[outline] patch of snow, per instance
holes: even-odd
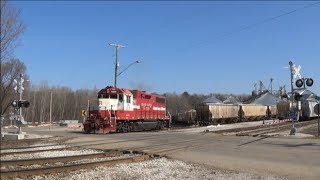
[[[18,154],[6,155],[2,155],[1,158],[2,161],[7,160],[13,160],[30,159],[43,158],[56,157],[71,156],[89,154],[94,154],[103,152],[104,151],[100,151],[87,149],[85,150],[63,150],[51,151],[34,153],[26,154]]]
[[[32,151],[43,150],[47,150],[54,149],[65,148],[69,146],[63,145],[55,145],[53,146],[49,146],[37,147],[33,148],[21,149],[9,149],[1,150],[1,153],[18,152]]]
[[[183,129],[172,130],[172,131],[177,132],[191,133],[208,132],[208,131],[212,132],[222,130],[231,129],[248,127],[252,127],[256,126],[263,125],[263,121],[253,121],[251,122],[245,122],[230,124],[225,124],[219,125],[221,124],[216,125],[212,125],[203,127],[195,127]],[[265,124],[274,122],[274,120],[265,120]]]
[[[25,139],[34,139],[45,138],[54,137],[49,135],[44,135],[30,134],[26,134]]]

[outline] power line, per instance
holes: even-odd
[[[205,40],[194,44],[184,48],[180,49],[180,51],[191,48],[203,45],[203,44],[208,43],[214,40],[215,39],[222,39],[230,36],[236,33],[244,31],[250,29],[254,27],[268,22],[273,21],[284,16],[286,16],[297,12],[310,7],[320,4],[320,1],[313,3],[287,12],[283,13],[282,14],[267,18],[252,24],[245,26],[243,26],[231,32],[223,33],[222,35],[218,36],[215,37],[210,40]],[[175,52],[177,52],[176,50]]]
[[[262,20],[252,24],[245,26],[241,27],[238,29],[232,32],[225,33],[220,36],[216,37],[215,38],[215,39],[224,38],[234,34],[245,30],[250,29],[261,24],[263,24],[277,19],[287,15],[292,14],[294,13],[310,7],[320,4],[320,2],[316,2],[316,3],[309,4],[300,8],[295,9],[288,12],[286,12],[282,14],[268,18]],[[206,43],[210,42],[210,40],[206,41],[204,41],[199,43],[194,46],[197,46]]]

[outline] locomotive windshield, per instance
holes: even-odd
[[[114,92],[109,93],[111,94],[107,93],[104,89],[103,91],[100,91],[99,95],[98,93],[98,98],[113,99],[119,99],[119,101],[123,101],[123,94],[118,94]]]

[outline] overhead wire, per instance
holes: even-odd
[[[320,1],[315,3],[309,4],[307,5],[290,11],[283,13],[279,15],[264,19],[255,23],[245,26],[241,27],[233,32],[225,33],[223,35],[216,37],[216,39],[223,38],[224,38],[233,34],[249,29],[259,25],[262,24],[272,21],[287,15],[292,14],[294,13],[310,7],[320,4]],[[203,43],[210,42],[208,41],[204,41],[198,44],[198,45]]]
[[[309,4],[299,8],[283,13],[282,14],[267,18],[249,25],[245,26],[243,26],[231,32],[223,33],[222,35],[218,36],[215,37],[209,40],[205,40],[200,42],[198,42],[190,46],[183,48],[180,49],[180,51],[191,48],[203,45],[203,44],[208,43],[214,40],[215,39],[222,39],[230,36],[236,33],[244,31],[250,29],[254,27],[268,22],[273,21],[284,16],[286,16],[295,13],[304,9],[311,8],[309,7],[315,6],[320,4],[320,1],[317,1],[317,2]],[[174,51],[177,52],[177,51],[178,50]]]

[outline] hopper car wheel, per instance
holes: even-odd
[[[233,121],[235,123],[239,122],[237,121],[242,121],[238,118],[234,118]]]

